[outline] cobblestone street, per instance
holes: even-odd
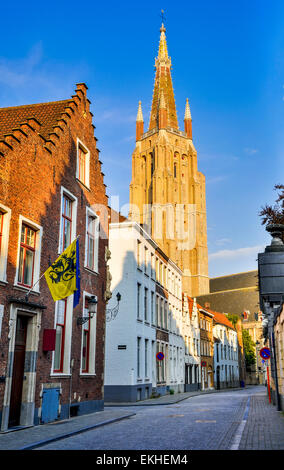
[[[129,413],[135,411],[136,415],[124,420],[82,433],[38,448],[38,449],[87,450],[203,450],[269,450],[284,449],[284,417],[281,412],[277,412],[274,406],[269,404],[265,387],[259,386],[236,391],[229,391],[192,397],[176,404],[161,406],[134,406],[125,408]]]

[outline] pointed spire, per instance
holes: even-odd
[[[137,116],[136,121],[139,122],[144,122],[143,117],[141,103],[141,101],[139,101]]]
[[[144,123],[142,111],[141,101],[139,101],[137,116],[136,121],[136,141],[140,139],[144,132]]]
[[[166,30],[163,23],[160,30],[160,38],[158,56],[155,60],[155,65],[156,71],[153,95],[151,112],[150,117],[149,130],[157,128],[159,124],[159,111],[161,104],[161,95],[163,90],[163,98],[167,115],[167,118],[165,122],[166,126],[179,130],[173,88],[171,74],[171,60],[168,54],[165,32]]]
[[[161,35],[160,34],[159,51],[158,56],[159,60],[167,60],[169,59],[168,55],[166,39],[165,32],[166,30],[163,23],[160,29]]]
[[[188,98],[186,100],[185,114],[184,117],[184,128],[185,132],[190,139],[192,139],[192,121],[190,109]]]
[[[184,119],[191,119],[191,113],[188,99],[187,97],[186,101],[185,114]]]

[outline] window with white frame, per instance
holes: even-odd
[[[63,372],[64,362],[65,341],[66,321],[67,299],[63,299],[56,302],[56,314],[55,312],[56,320],[55,328],[56,330],[56,339],[54,355],[53,372]]]
[[[141,300],[141,284],[139,283],[137,283],[137,319],[141,319],[141,304],[140,306]]]
[[[145,377],[148,377],[149,375],[149,365],[148,356],[149,352],[148,350],[149,340],[147,339],[145,339]]]
[[[140,378],[141,374],[141,337],[137,337],[137,378]]]
[[[30,288],[39,280],[40,272],[40,257],[41,247],[42,227],[25,218],[20,215],[19,232],[18,261],[16,272],[15,284],[26,288]],[[38,291],[39,287],[38,282],[33,290]]]
[[[141,269],[141,247],[142,245],[140,240],[137,240],[137,268],[140,269]]]
[[[155,311],[154,298],[154,294],[155,296],[154,292],[151,292],[151,321],[152,325],[155,325],[156,321],[155,323]]]
[[[21,230],[20,251],[18,270],[18,284],[28,287],[30,287],[33,285],[34,277],[34,267],[36,244],[36,232],[37,231],[25,224],[22,224]]]
[[[148,288],[144,287],[144,318],[145,322],[148,322],[149,321],[148,316]]]
[[[144,247],[144,271],[147,275],[148,271],[148,249],[145,245]]]
[[[0,281],[6,282],[7,259],[8,255],[8,249],[9,233],[11,213],[11,210],[5,206],[0,205]]]
[[[78,138],[77,140],[77,173],[76,175],[79,181],[89,188],[89,184],[90,162],[90,153],[88,150]]]
[[[96,313],[91,317],[88,307],[88,301],[91,296],[92,295],[85,292],[83,293],[84,299],[84,306],[83,317],[88,318],[82,326],[82,336],[81,359],[81,374],[95,374],[95,356],[96,334],[96,319],[97,315]]]
[[[93,271],[98,272],[98,262],[99,240],[99,218],[90,208],[86,208],[86,236],[85,251],[86,249],[85,258],[85,267]]]
[[[77,198],[70,193],[69,191],[62,187],[61,188],[61,204],[60,227],[59,254],[62,253],[72,242],[76,235],[76,227],[77,205]]]

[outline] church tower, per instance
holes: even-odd
[[[144,133],[144,122],[141,102],[139,102],[136,124],[136,145],[132,158],[132,180],[130,186],[130,207],[129,218],[141,224],[162,249],[183,271],[183,291],[192,297],[209,293],[205,187],[205,177],[197,168],[197,155],[192,139],[192,124],[191,113],[188,99],[186,100],[184,120],[184,132],[179,129],[171,75],[171,59],[168,55],[164,24],[160,30],[160,38],[158,56],[155,60],[155,67],[156,71],[149,126],[148,130]]]

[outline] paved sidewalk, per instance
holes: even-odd
[[[122,409],[107,408],[103,411],[89,414],[64,420],[37,426],[25,428],[20,430],[0,434],[0,450],[23,450],[35,447],[40,444],[51,442],[59,439],[63,437],[71,436],[88,430],[96,427],[101,426],[117,421],[128,418],[136,414]]]
[[[215,393],[236,391],[237,390],[245,390],[242,388],[227,388],[229,389],[215,390],[216,389],[210,390],[190,392],[178,393],[172,395],[168,394],[157,398],[149,399],[137,402],[105,402],[105,407],[118,407],[141,406],[150,406],[165,405],[169,405],[180,402],[194,396]]]
[[[263,393],[251,397],[249,411],[246,425],[243,432],[239,447],[239,450],[284,450],[284,413],[280,411],[277,411],[276,406],[270,404],[265,389]]]

